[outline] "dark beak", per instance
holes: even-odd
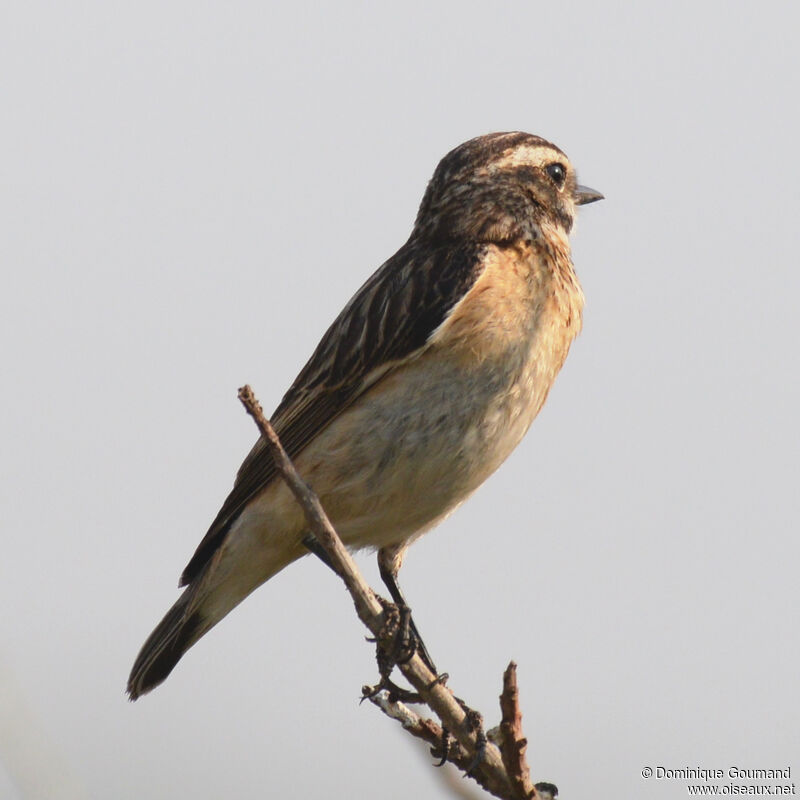
[[[574,196],[576,205],[582,205],[592,203],[604,199],[604,195],[597,191],[588,187],[580,185],[576,185]]]

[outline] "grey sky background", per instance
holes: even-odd
[[[524,129],[557,142],[606,201],[583,209],[572,245],[587,300],[584,328],[542,413],[518,451],[466,505],[410,551],[401,579],[427,643],[454,690],[497,722],[502,669],[517,659],[532,773],[559,785],[562,797],[686,797],[685,781],[643,780],[642,767],[800,767],[798,604],[798,208],[800,204],[797,9],[788,3],[544,3],[296,4],[262,3],[9,3],[1,13],[0,335],[2,339],[0,634],[0,798],[439,797],[445,792],[435,770],[391,723],[357,696],[377,676],[372,653],[343,588],[321,564],[306,558],[258,591],[188,654],[164,686],[132,706],[122,694],[129,668],[143,640],[177,596],[176,580],[224,498],[257,432],[236,401],[236,388],[248,381],[270,411],[348,297],[406,239],[427,181],[441,156],[464,139],[494,130]],[[371,580],[378,572],[367,554],[359,558]]]

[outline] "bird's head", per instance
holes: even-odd
[[[502,243],[538,237],[541,225],[546,221],[562,228],[566,234],[573,228],[576,206],[602,199],[604,195],[577,183],[575,170],[566,156],[558,147],[537,136],[522,132],[491,133],[472,139],[456,147],[441,160],[429,183],[418,212],[414,230],[415,235],[444,240],[462,238]]]

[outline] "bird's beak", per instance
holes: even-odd
[[[574,194],[575,203],[578,205],[584,205],[604,199],[604,195],[597,191],[588,187],[577,184]]]

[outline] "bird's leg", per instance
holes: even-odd
[[[310,552],[316,556],[327,566],[333,571],[338,574],[338,572],[333,565],[326,551],[320,544],[316,537],[311,533],[307,533],[302,540],[302,545]]]
[[[393,697],[408,702],[420,702],[418,695],[402,689],[389,680],[389,676],[395,664],[406,663],[417,651],[428,668],[437,676],[436,681],[443,683],[448,676],[439,674],[420,636],[396,579],[406,547],[383,547],[378,554],[379,569],[383,582],[387,586],[396,606],[397,617],[387,617],[387,626],[392,644],[390,649],[378,642],[377,656],[381,680],[376,687],[369,687],[364,696],[368,697],[384,689],[388,690]],[[338,574],[327,553],[314,536],[309,533],[302,540],[303,546],[317,557],[327,566]]]
[[[411,656],[416,650],[426,665],[437,676],[438,671],[427,650],[411,615],[411,611],[397,582],[397,576],[408,545],[396,545],[382,548],[378,551],[378,564],[381,578],[388,589],[392,598],[400,611],[402,624],[398,639],[403,649],[411,648]]]
[[[402,663],[413,655],[414,649],[409,649],[409,641],[402,642],[402,620],[404,613],[407,617],[411,613],[405,605],[405,612],[402,608],[393,606],[381,598],[378,598],[383,605],[386,618],[387,639],[391,641],[391,648],[387,648],[380,640],[370,639],[368,641],[377,642],[377,658],[381,679],[375,687],[364,686],[362,700],[373,696],[383,690],[387,690],[394,701],[400,700],[406,702],[421,702],[419,695],[400,688],[390,680],[390,673],[396,663]],[[302,540],[302,545],[333,571],[338,574],[327,553],[313,534],[309,533]]]

